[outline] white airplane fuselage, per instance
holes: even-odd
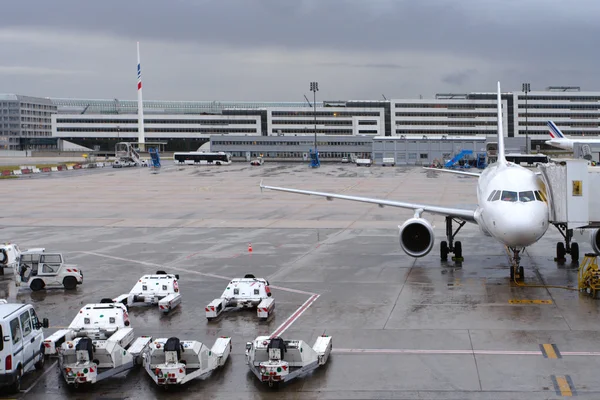
[[[566,138],[554,138],[549,140],[545,141],[546,144],[559,148],[567,150],[573,150],[574,143],[591,144],[600,144],[600,139],[579,139],[575,140]]]
[[[510,248],[519,249],[532,245],[540,239],[548,229],[549,212],[547,202],[535,200],[525,202],[518,200],[514,201],[506,201],[501,198],[494,201],[487,201],[491,193],[496,190],[518,193],[538,190],[545,195],[545,188],[541,179],[532,171],[515,164],[502,164],[496,163],[487,167],[478,179],[477,192],[478,206],[475,212],[475,219],[483,233],[494,238]]]

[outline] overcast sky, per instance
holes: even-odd
[[[437,93],[483,91],[495,91],[496,81],[500,80],[504,90],[520,90],[522,82],[530,82],[533,91],[552,85],[578,85],[584,90],[600,91],[600,51],[597,44],[600,33],[600,0],[220,0],[13,0],[4,2],[0,14],[0,92],[56,97],[136,99],[136,41],[140,41],[145,99],[184,100],[303,101],[303,93],[312,98],[308,82],[319,81],[317,100],[366,99],[432,97]]]

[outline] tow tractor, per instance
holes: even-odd
[[[220,315],[227,307],[244,308],[257,308],[257,316],[262,320],[267,320],[272,313],[275,307],[275,303],[271,293],[268,281],[262,278],[256,278],[253,274],[248,274],[243,278],[232,279],[227,286],[221,297],[214,300],[205,307],[206,317],[210,321]]]
[[[154,381],[158,385],[166,388],[170,385],[182,385],[193,379],[205,376],[225,364],[231,351],[231,337],[220,337],[210,349],[199,341],[183,341],[176,337],[162,338],[153,340],[142,354],[143,365],[148,374]]]
[[[45,354],[49,355],[57,353],[59,360],[59,368],[67,384],[77,387],[81,384],[92,384],[130,369],[141,363],[141,354],[153,338],[147,336],[143,336],[136,339],[130,324],[126,306],[119,303],[115,303],[110,299],[103,299],[101,303],[95,304],[89,304],[83,307],[66,330],[60,330],[44,340]]]
[[[43,249],[32,249],[21,253],[19,260],[18,273],[15,277],[16,286],[26,285],[33,291],[38,291],[47,288],[64,288],[68,290],[74,290],[78,285],[83,283],[83,274],[80,268],[75,265],[69,265],[65,264],[62,254],[58,253],[48,253]]]
[[[261,382],[267,382],[269,387],[293,380],[299,376],[310,372],[326,364],[332,349],[332,336],[323,335],[318,337],[312,348],[302,340],[284,340],[280,337],[259,336],[252,342],[246,342],[246,362],[251,370]]]
[[[179,274],[168,274],[164,271],[158,271],[153,275],[146,275],[142,276],[128,294],[121,295],[113,299],[115,302],[122,303],[129,306],[139,303],[143,303],[149,305],[153,305],[158,304],[160,311],[167,313],[181,303],[181,295],[178,284]]]

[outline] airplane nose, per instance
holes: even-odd
[[[545,224],[541,217],[539,218],[533,213],[526,216],[525,215],[518,217],[510,218],[502,228],[503,238],[503,243],[510,247],[525,247],[534,244],[544,233],[547,228],[547,224]]]

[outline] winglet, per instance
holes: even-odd
[[[261,192],[262,194],[264,186],[263,185],[263,179],[261,179],[259,186],[260,186]]]
[[[498,124],[498,154],[497,158],[499,163],[506,164],[504,141],[503,126],[502,113],[501,90],[500,83],[498,80],[497,95],[497,102]]]
[[[554,123],[554,122],[550,120],[546,122],[549,128],[549,132],[550,136],[554,139],[561,139],[565,138],[564,134],[561,131]]]

